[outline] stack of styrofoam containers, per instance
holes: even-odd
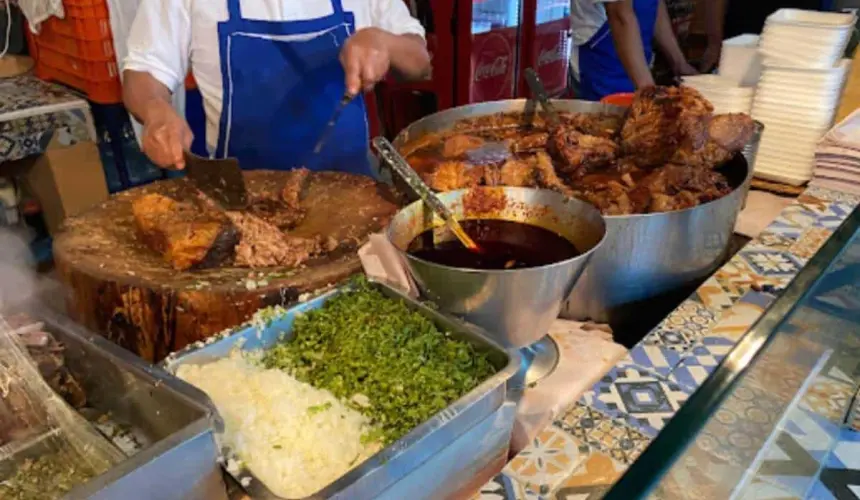
[[[740,87],[756,87],[762,72],[761,57],[758,48],[760,36],[752,34],[744,34],[724,41],[722,46],[718,74],[722,77],[735,81]]]
[[[750,113],[755,89],[754,87],[742,87],[735,79],[719,75],[696,75],[682,78],[684,85],[695,89],[711,102],[714,107],[714,113],[718,114],[731,113]]]
[[[826,13],[782,8],[768,18],[760,42],[759,49],[763,57],[763,69],[752,107],[753,118],[764,123],[765,127],[756,159],[755,175],[765,179],[800,186],[812,178],[816,144],[832,124],[851,61],[842,57],[856,19],[853,14]]]

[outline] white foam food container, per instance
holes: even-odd
[[[755,86],[761,74],[761,57],[758,52],[759,36],[752,34],[744,34],[724,41],[722,45],[720,62],[718,68],[719,76],[736,81],[742,86]]]
[[[768,170],[760,169],[757,166],[754,176],[758,178],[766,180],[794,186],[802,186],[811,180],[812,176],[797,176],[788,174],[774,173]]]
[[[817,26],[837,28],[850,28],[854,23],[856,19],[855,15],[850,13],[845,13],[823,12],[808,10],[785,8],[778,10],[769,16],[765,22],[769,23],[793,26]]]

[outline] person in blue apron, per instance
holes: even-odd
[[[650,68],[655,43],[671,64],[677,76],[695,74],[695,70],[685,59],[673,32],[667,8],[663,0],[571,0],[571,22],[573,37],[573,48],[571,60],[571,70],[577,98],[596,101],[615,93],[632,92],[639,88],[655,85]]]
[[[170,105],[172,93],[181,87],[190,67],[202,96],[206,118],[206,143],[212,157],[236,157],[244,169],[286,169],[305,167],[315,170],[335,170],[371,176],[367,113],[361,93],[372,89],[390,70],[407,79],[420,79],[429,73],[430,61],[421,24],[411,16],[402,0],[149,0],[141,2],[129,35],[128,54],[123,63],[123,89],[125,106],[143,125],[142,149],[153,162],[164,168],[184,168],[183,152],[190,148],[193,137],[187,122]],[[343,111],[319,155],[312,151],[346,91],[355,97]]]

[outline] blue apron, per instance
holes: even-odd
[[[340,0],[331,0],[333,13],[327,17],[296,21],[266,21],[243,19],[239,0],[227,0],[229,19],[218,24],[218,29],[223,79],[222,109],[216,157],[236,157],[244,168],[285,170],[305,166],[313,170],[335,170],[372,176],[368,153],[368,125],[364,100],[358,97],[343,111],[330,138],[319,155],[313,155],[313,149],[345,91],[345,73],[339,61],[340,48],[355,29],[354,15],[344,11]]]
[[[607,21],[586,43],[578,48],[580,81],[579,98],[594,101],[598,101],[607,95],[623,92],[633,92],[635,87],[625,70],[615,48],[613,38]],[[646,59],[650,63],[653,53],[653,39],[659,4],[658,0],[633,0],[633,5],[639,26]]]

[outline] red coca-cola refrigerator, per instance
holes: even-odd
[[[392,137],[410,123],[422,117],[451,107],[481,102],[531,96],[524,78],[524,69],[535,67],[551,96],[561,96],[566,92],[570,42],[569,0],[404,0],[412,13],[425,27],[433,65],[431,80],[420,82],[400,82],[390,79],[379,87],[379,109],[386,135]]]

